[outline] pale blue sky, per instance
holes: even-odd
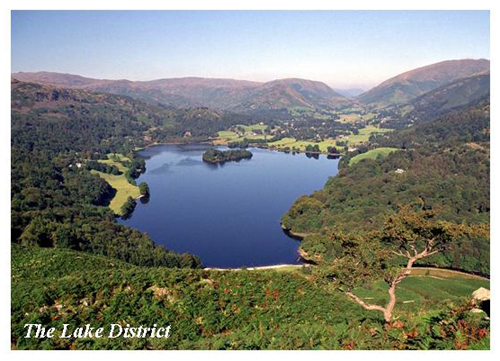
[[[490,58],[489,11],[264,11],[260,12],[226,11],[108,11],[12,11],[12,72],[25,71],[52,71],[77,74],[97,78],[139,80],[191,76],[232,78],[264,81],[287,77],[299,77],[322,81],[334,87],[371,87],[388,78],[410,69],[448,59],[475,58]]]

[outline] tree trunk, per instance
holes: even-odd
[[[393,283],[389,289],[388,291],[390,299],[385,308],[384,313],[384,318],[386,323],[390,323],[392,320],[392,315],[396,302],[396,297],[395,293],[396,285]]]
[[[386,305],[384,312],[384,318],[387,324],[392,321],[392,315],[396,302],[396,288],[399,283],[411,273],[411,269],[414,263],[420,255],[417,256],[409,258],[407,265],[404,271],[395,278],[392,282],[388,290],[389,297],[389,301]]]

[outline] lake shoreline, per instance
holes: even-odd
[[[283,264],[264,266],[249,267],[233,268],[214,268],[208,267],[201,269],[204,270],[227,271],[255,270],[264,270],[277,269],[290,267],[299,269],[305,267],[310,267],[310,265],[306,263],[303,264]]]
[[[293,268],[298,270],[304,268],[308,268],[314,265],[306,262],[302,264],[281,264],[265,266],[250,267],[232,268],[222,268],[210,267],[202,268],[203,271],[242,271],[246,270],[251,271],[256,271],[277,269],[286,268]],[[445,268],[440,268],[428,266],[418,266],[411,269],[417,272],[411,272],[410,275],[415,277],[422,276],[427,276],[424,274],[420,274],[424,271],[433,271],[449,273],[451,275],[456,275],[477,279],[486,280],[490,281],[490,278],[476,274],[472,273]],[[438,277],[431,275],[427,275],[433,277]]]
[[[279,152],[287,154],[308,154],[314,156],[324,155],[328,157],[334,157],[330,159],[339,159],[346,154],[340,153],[331,153],[319,151],[319,152],[316,151],[286,150],[284,148],[272,147],[268,146],[266,142],[264,145],[257,143],[249,143],[248,148],[253,148],[262,149]],[[210,145],[214,147],[228,147],[228,143],[222,144],[215,144],[214,142],[218,138],[209,138],[204,140],[182,141],[160,142],[151,143],[139,148],[133,151],[136,153],[151,147],[166,145]]]
[[[309,235],[311,234],[309,233],[305,233],[295,232],[290,229],[286,227],[280,222],[280,226],[285,234],[291,238],[301,241]]]

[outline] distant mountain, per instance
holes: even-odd
[[[87,78],[76,75],[44,72],[36,73],[16,73],[11,76],[22,81],[54,85],[129,96],[134,98],[151,102],[156,102],[166,105],[186,107],[199,106],[243,112],[254,110],[263,110],[302,107],[311,109],[326,107],[333,107],[350,101],[323,83],[315,81],[300,79],[284,79],[263,83],[232,79],[186,78],[162,79],[150,81],[106,80]]]
[[[338,88],[334,88],[335,91],[340,94],[348,98],[353,98],[358,96],[362,94],[366,91],[365,89],[357,88],[350,88],[344,89]]]
[[[321,82],[302,79],[291,78],[271,81],[253,89],[239,106],[234,109],[240,111],[259,109],[275,109],[301,107],[312,109],[333,107],[350,101],[325,84]]]
[[[407,115],[419,122],[425,121],[461,107],[466,107],[472,104],[483,101],[489,101],[490,95],[490,71],[457,80],[426,93],[423,95],[414,99],[409,103],[414,109]]]
[[[465,59],[463,60],[455,60],[445,61],[409,71],[385,81],[379,85],[365,93],[361,94],[358,98],[362,103],[379,107],[390,105],[404,104],[415,98],[439,87],[450,83],[456,80],[489,71],[490,67],[490,61],[485,59],[473,60],[475,59]]]

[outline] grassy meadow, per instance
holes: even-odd
[[[258,130],[263,131],[267,128],[267,125],[255,124],[253,125],[239,125],[234,128],[242,128],[244,131],[230,131],[232,130],[220,131],[218,133],[218,140],[227,142],[242,141],[246,138],[249,139],[266,139],[266,134],[253,134],[254,130]]]
[[[373,134],[389,132],[393,129],[379,128],[373,125],[369,125],[361,129],[359,129],[359,134],[356,135],[354,134],[349,135],[348,138],[344,138],[343,140],[347,140],[350,147],[351,146],[355,146],[361,143],[365,143],[368,142],[369,137]]]
[[[418,270],[413,270],[411,275],[404,279],[398,286],[396,293],[398,299],[396,307],[398,313],[418,312],[432,310],[435,305],[445,302],[457,302],[462,297],[468,296],[481,287],[490,288],[490,281],[484,278],[457,273],[446,270],[438,270],[440,275],[435,277],[435,270],[431,269],[420,269]],[[388,302],[387,285],[384,281],[379,282],[362,288],[355,289],[353,292],[367,302],[382,305]]]
[[[328,147],[336,147],[341,151],[342,147],[337,147],[336,144],[335,140],[331,139],[326,139],[322,142],[306,141],[299,141],[294,138],[284,138],[274,142],[269,142],[268,145],[270,147],[274,147],[280,149],[287,147],[291,149],[295,148],[296,149],[302,152],[304,152],[307,146],[310,145],[315,146],[313,145],[318,145],[321,151],[322,152],[326,153]]]
[[[399,150],[395,148],[385,147],[381,147],[379,148],[373,149],[361,154],[359,154],[353,157],[349,160],[349,165],[353,165],[360,161],[364,159],[377,159],[380,155],[380,157],[384,157],[395,151]]]
[[[129,196],[135,199],[140,196],[140,191],[138,186],[130,184],[126,178],[124,173],[129,169],[122,164],[123,161],[130,161],[130,159],[121,154],[114,154],[110,153],[107,160],[98,160],[102,163],[116,166],[123,174],[118,175],[114,175],[92,170],[91,173],[98,175],[111,185],[117,192],[111,201],[109,207],[116,215],[121,215],[121,208]]]

